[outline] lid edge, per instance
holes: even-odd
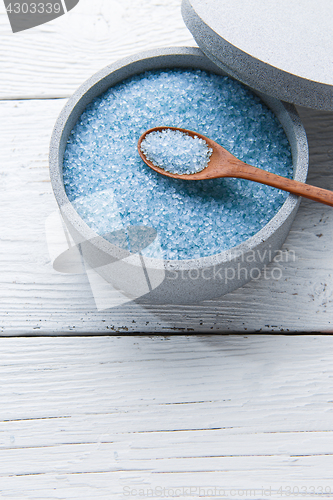
[[[182,0],[181,10],[184,22],[202,51],[220,68],[231,76],[254,89],[284,101],[294,104],[320,110],[333,111],[333,86],[310,80],[291,74],[257,59],[228,42],[207,25],[194,9],[189,0]]]

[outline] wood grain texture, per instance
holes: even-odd
[[[0,176],[1,188],[0,209],[2,216],[0,220],[0,330],[2,335],[102,333],[109,334],[132,332],[215,332],[219,333],[241,331],[254,332],[333,331],[333,294],[332,283],[333,267],[332,250],[333,216],[331,208],[307,200],[303,201],[284,247],[295,254],[295,259],[270,265],[270,270],[279,265],[283,277],[277,281],[269,274],[270,279],[254,281],[221,299],[190,306],[166,306],[146,308],[130,303],[104,311],[97,310],[86,274],[59,274],[52,268],[45,236],[45,221],[57,208],[49,180],[48,165],[48,146],[52,127],[65,99],[0,102],[0,136],[2,156]],[[331,137],[332,137],[333,114],[301,109],[301,115],[307,131],[310,147],[310,172],[308,181],[320,187],[333,189]]]
[[[196,487],[209,488],[217,486],[226,490],[256,488],[256,499],[269,498],[260,492],[261,488],[316,487],[318,494],[321,487],[333,490],[332,478],[333,452],[332,406],[333,374],[331,363],[333,352],[332,338],[323,336],[284,336],[254,335],[249,337],[239,336],[120,337],[2,339],[0,445],[0,498],[81,498],[126,498],[127,489]],[[181,497],[193,499],[200,495],[194,494]],[[236,495],[228,494],[217,498],[230,498]],[[251,494],[236,496],[250,498]],[[134,498],[145,498],[137,493]]]
[[[128,56],[143,50],[165,46],[196,45],[190,33],[183,22],[180,9],[181,0],[80,0],[79,4],[67,14],[39,27],[12,35],[3,2],[0,3],[0,99],[69,97],[77,87],[97,71],[120,58]]]

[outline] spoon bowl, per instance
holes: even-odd
[[[333,207],[333,192],[278,175],[245,163],[237,158],[220,145],[202,134],[185,129],[174,127],[161,126],[152,128],[144,132],[140,137],[138,141],[138,152],[143,161],[151,168],[158,173],[171,178],[187,180],[203,180],[227,177],[240,178],[268,185]],[[141,148],[142,141],[152,132],[161,132],[164,130],[169,130],[178,131],[188,135],[193,138],[197,137],[204,140],[209,148],[213,151],[211,155],[207,166],[200,171],[192,174],[179,174],[170,172],[154,164],[146,157]]]

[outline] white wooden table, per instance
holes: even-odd
[[[27,499],[96,499],[164,497],[194,498],[278,498],[289,495],[300,498],[333,497],[333,368],[333,337],[322,335],[333,331],[332,255],[333,213],[330,207],[303,200],[284,248],[294,250],[297,259],[282,266],[283,280],[255,281],[220,299],[193,306],[143,308],[133,303],[98,311],[87,274],[60,274],[53,269],[46,238],[45,225],[57,208],[48,176],[48,146],[55,119],[71,93],[94,72],[121,57],[158,46],[196,45],[182,22],[179,0],[82,0],[69,14],[40,27],[13,35],[2,2],[0,8],[0,336],[0,498]],[[310,143],[310,183],[333,190],[333,114],[299,108]],[[303,331],[310,335],[271,335]],[[137,332],[147,336],[129,336]]]

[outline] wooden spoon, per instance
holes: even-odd
[[[138,150],[141,157],[148,166],[157,172],[163,175],[174,178],[188,180],[200,180],[227,177],[240,178],[249,180],[272,186],[309,199],[331,206],[333,206],[333,192],[297,181],[286,178],[244,163],[214,141],[201,134],[188,130],[179,128],[162,126],[149,129],[142,134],[138,142]],[[210,159],[206,168],[199,172],[191,174],[174,174],[154,165],[152,162],[147,159],[141,149],[141,143],[146,136],[152,132],[166,130],[164,129],[177,130],[193,137],[198,137],[206,141],[207,145],[213,150]]]

